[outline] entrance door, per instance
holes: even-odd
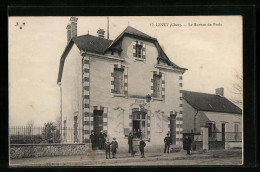
[[[133,120],[133,125],[134,137],[137,137],[137,133],[140,129],[140,121],[138,120]]]
[[[99,135],[101,131],[103,128],[103,111],[101,110],[94,110],[93,117],[93,127],[94,131],[95,139],[94,147],[98,147],[99,145]]]
[[[134,112],[133,115],[133,129],[134,137],[137,138],[144,137],[145,139],[147,131],[146,124],[146,113],[142,112]]]

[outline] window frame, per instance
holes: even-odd
[[[140,111],[136,111],[138,112],[133,112],[132,115],[132,129],[134,129],[134,120],[137,121],[139,121],[140,125],[140,130],[141,128],[142,130],[143,122],[145,122],[145,131],[142,131],[143,137],[144,135],[143,139],[148,139],[148,133],[147,135],[148,127],[148,123],[147,118],[148,114],[144,112]],[[140,119],[139,117],[138,119],[136,118],[135,118],[136,114],[140,115]],[[143,115],[144,113],[145,117],[144,120],[142,117],[141,119],[141,115]]]
[[[118,68],[114,68],[114,94],[119,95],[124,95],[124,69]],[[117,75],[116,73],[118,73],[115,71],[122,72],[120,75],[122,75],[122,78],[120,82],[118,78],[118,81],[116,81]],[[117,89],[119,88],[119,93]],[[115,84],[119,84],[118,86]],[[121,83],[121,84],[118,83],[122,82]]]
[[[162,75],[157,74],[153,74],[153,95],[152,97],[156,99],[162,99]],[[159,83],[156,81],[158,78],[159,82]],[[159,91],[158,89],[157,85],[158,86],[159,84]]]

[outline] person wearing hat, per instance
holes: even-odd
[[[139,144],[139,148],[141,153],[141,158],[144,158],[144,148],[146,145],[147,144],[143,141],[142,137]]]
[[[117,148],[118,148],[118,144],[115,137],[114,137],[112,142],[111,143],[112,147],[111,150],[112,154],[112,158],[116,158]]]
[[[169,153],[169,150],[171,142],[172,142],[170,137],[168,132],[167,135],[164,139],[165,146],[164,151],[165,154],[167,149],[167,153]]]
[[[130,131],[128,138],[129,149],[128,153],[132,153],[133,149],[133,136],[131,132]]]
[[[108,159],[107,155],[109,155],[109,160],[111,158],[110,155],[110,145],[113,144],[109,142],[109,140],[108,138],[105,144],[106,155],[106,159]]]
[[[92,150],[94,149],[95,143],[95,136],[93,131],[91,131],[90,139]]]

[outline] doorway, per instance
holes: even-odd
[[[226,142],[225,141],[225,123],[222,123],[222,131],[221,129],[222,133],[222,141]]]
[[[133,133],[135,138],[142,138],[140,137],[145,138],[146,136],[147,131],[146,122],[146,114],[147,113],[143,112],[137,111],[139,112],[134,112],[133,115]]]
[[[101,110],[94,110],[93,115],[93,126],[95,139],[94,146],[96,148],[100,147],[99,146],[99,141],[100,143],[99,136],[100,133],[102,129],[103,131],[103,111]]]

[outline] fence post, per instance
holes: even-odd
[[[201,128],[202,138],[203,136],[202,140],[203,146],[203,150],[209,150],[209,145],[208,132],[208,128],[210,128],[206,125],[204,125],[199,128]]]

